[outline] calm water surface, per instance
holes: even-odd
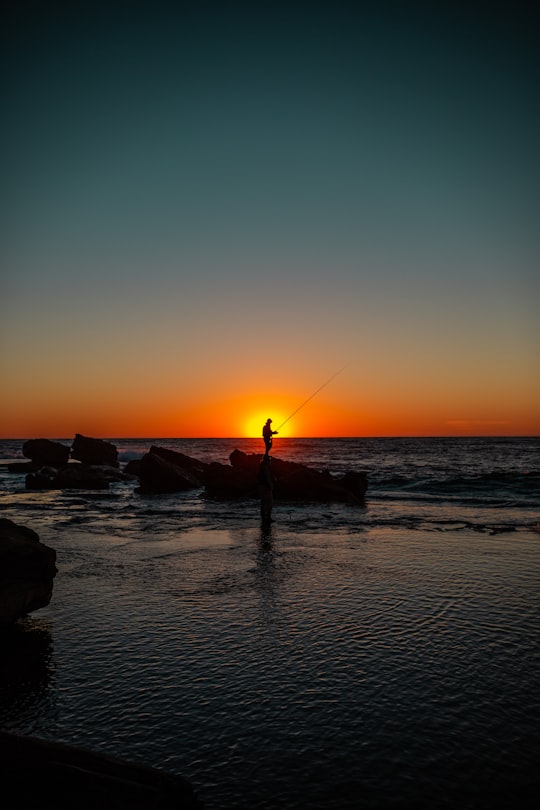
[[[50,606],[34,613],[8,635],[1,678],[0,727],[82,745],[168,769],[189,778],[208,809],[239,808],[527,807],[526,790],[538,785],[540,750],[539,606],[540,534],[538,440],[415,440],[380,440],[359,446],[359,440],[291,443],[284,450],[319,467],[368,469],[370,484],[365,506],[277,504],[271,531],[260,530],[256,502],[210,503],[198,492],[177,496],[136,496],[132,483],[114,485],[109,493],[34,493],[25,491],[23,477],[2,471],[1,514],[35,529],[57,552],[59,569]],[[225,461],[232,447],[219,440],[204,446],[179,442],[184,453]],[[125,459],[146,449],[143,441],[118,444]],[[172,439],[153,442],[174,447]],[[18,453],[8,447],[5,460]]]

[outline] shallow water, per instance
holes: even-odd
[[[388,523],[376,500],[354,508],[344,505],[276,505],[274,524],[266,533],[258,526],[256,504],[207,502],[198,494],[137,498],[129,486],[117,485],[108,493],[27,493],[8,478],[0,514],[31,526],[57,551],[59,569],[50,606],[34,613],[9,635],[4,649],[12,649],[1,672],[0,727],[82,745],[167,769],[189,778],[208,809],[249,808],[526,807],[525,790],[538,786],[537,768],[540,757],[539,599],[540,545],[533,506],[510,506],[509,527],[501,531],[502,507],[485,500],[463,520],[464,505],[446,506],[447,518],[414,502],[414,521],[407,518],[406,499],[396,501],[394,517],[387,498]]]

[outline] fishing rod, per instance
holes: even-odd
[[[346,364],[336,372],[328,379],[318,388],[294,411],[287,418],[278,428],[277,432],[295,415],[310,401],[325,387],[346,368]]]

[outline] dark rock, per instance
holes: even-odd
[[[117,467],[104,464],[99,465],[95,464],[71,463],[59,470],[55,482],[56,488],[103,489],[108,488],[110,482],[115,481],[127,480],[130,477],[119,471]]]
[[[170,449],[152,445],[149,452],[159,457],[198,478],[202,483],[202,478],[205,470],[208,465],[204,462],[179,452]]]
[[[115,467],[107,465],[94,465],[79,463],[70,463],[59,469],[44,467],[33,473],[28,474],[26,478],[26,488],[31,490],[42,489],[107,489],[112,481],[133,480],[133,476],[129,475]]]
[[[41,439],[32,439],[25,442],[22,448],[23,455],[31,460],[37,467],[46,466],[59,467],[68,462],[70,451],[69,446],[63,444],[52,440],[39,438]]]
[[[202,486],[201,480],[188,470],[166,460],[153,452],[145,453],[141,460],[139,478],[140,484],[139,493],[166,493],[179,492],[197,488]]]
[[[0,625],[10,624],[32,612],[49,604],[52,594],[54,578],[57,572],[55,550],[40,542],[38,534],[27,527],[19,525],[5,518],[0,518]]]
[[[30,490],[42,490],[58,488],[56,485],[56,480],[58,473],[58,469],[51,467],[45,466],[40,468],[36,471],[28,474],[25,480],[26,488]]]
[[[112,443],[99,439],[84,436],[76,433],[71,449],[71,457],[74,459],[90,465],[106,465],[115,467],[119,466],[117,449]]]
[[[124,473],[133,476],[138,477],[140,474],[141,463],[141,459],[132,459],[126,463],[123,469]]]
[[[367,473],[362,471],[349,471],[343,475],[336,478],[336,482],[341,486],[350,491],[360,500],[363,500],[368,487]]]
[[[256,497],[258,493],[256,470],[240,466],[235,467],[215,462],[207,465],[204,476],[204,483],[206,494],[216,498],[242,498]]]
[[[12,805],[22,808],[52,807],[56,810],[114,810],[147,810],[159,808],[163,810],[202,810],[203,805],[197,798],[191,784],[184,778],[152,767],[127,761],[80,747],[3,732],[0,735],[0,759],[2,763],[2,788],[5,796],[12,796]]]
[[[235,448],[230,455],[229,458],[231,465],[236,468],[250,470],[254,473],[256,473],[259,464],[264,454],[247,454]]]
[[[38,470],[43,464],[36,462],[29,461],[25,462],[14,462],[7,465],[8,471],[12,473],[26,474],[30,472]]]
[[[367,488],[367,475],[362,472],[350,472],[340,478],[335,478],[327,471],[319,471],[296,462],[286,461],[272,456],[271,467],[274,480],[274,498],[278,500],[295,500],[329,502],[336,501],[354,503],[362,502]],[[236,471],[236,475],[221,471],[221,479],[216,473],[210,482],[212,495],[216,495],[222,487],[224,496],[229,489],[239,495],[243,480],[246,488],[242,494],[249,498],[251,487],[248,483],[248,475],[255,477],[262,454],[246,454],[236,448],[230,455],[231,467]],[[226,465],[220,465],[226,469]]]

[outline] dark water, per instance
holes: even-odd
[[[0,726],[6,729],[79,744],[178,772],[190,779],[207,808],[240,808],[527,807],[529,789],[537,789],[540,754],[539,600],[540,546],[540,443],[539,439],[282,440],[273,453],[335,471],[367,469],[369,485],[365,506],[277,504],[271,531],[261,531],[256,502],[208,502],[201,493],[139,497],[131,483],[114,484],[109,492],[26,492],[23,477],[1,470],[0,514],[34,528],[57,552],[59,569],[51,603],[7,634],[0,680]],[[208,460],[226,461],[232,449],[257,450],[260,444],[243,440],[116,441],[124,461],[156,443]],[[21,442],[0,444],[5,459],[20,453]]]

